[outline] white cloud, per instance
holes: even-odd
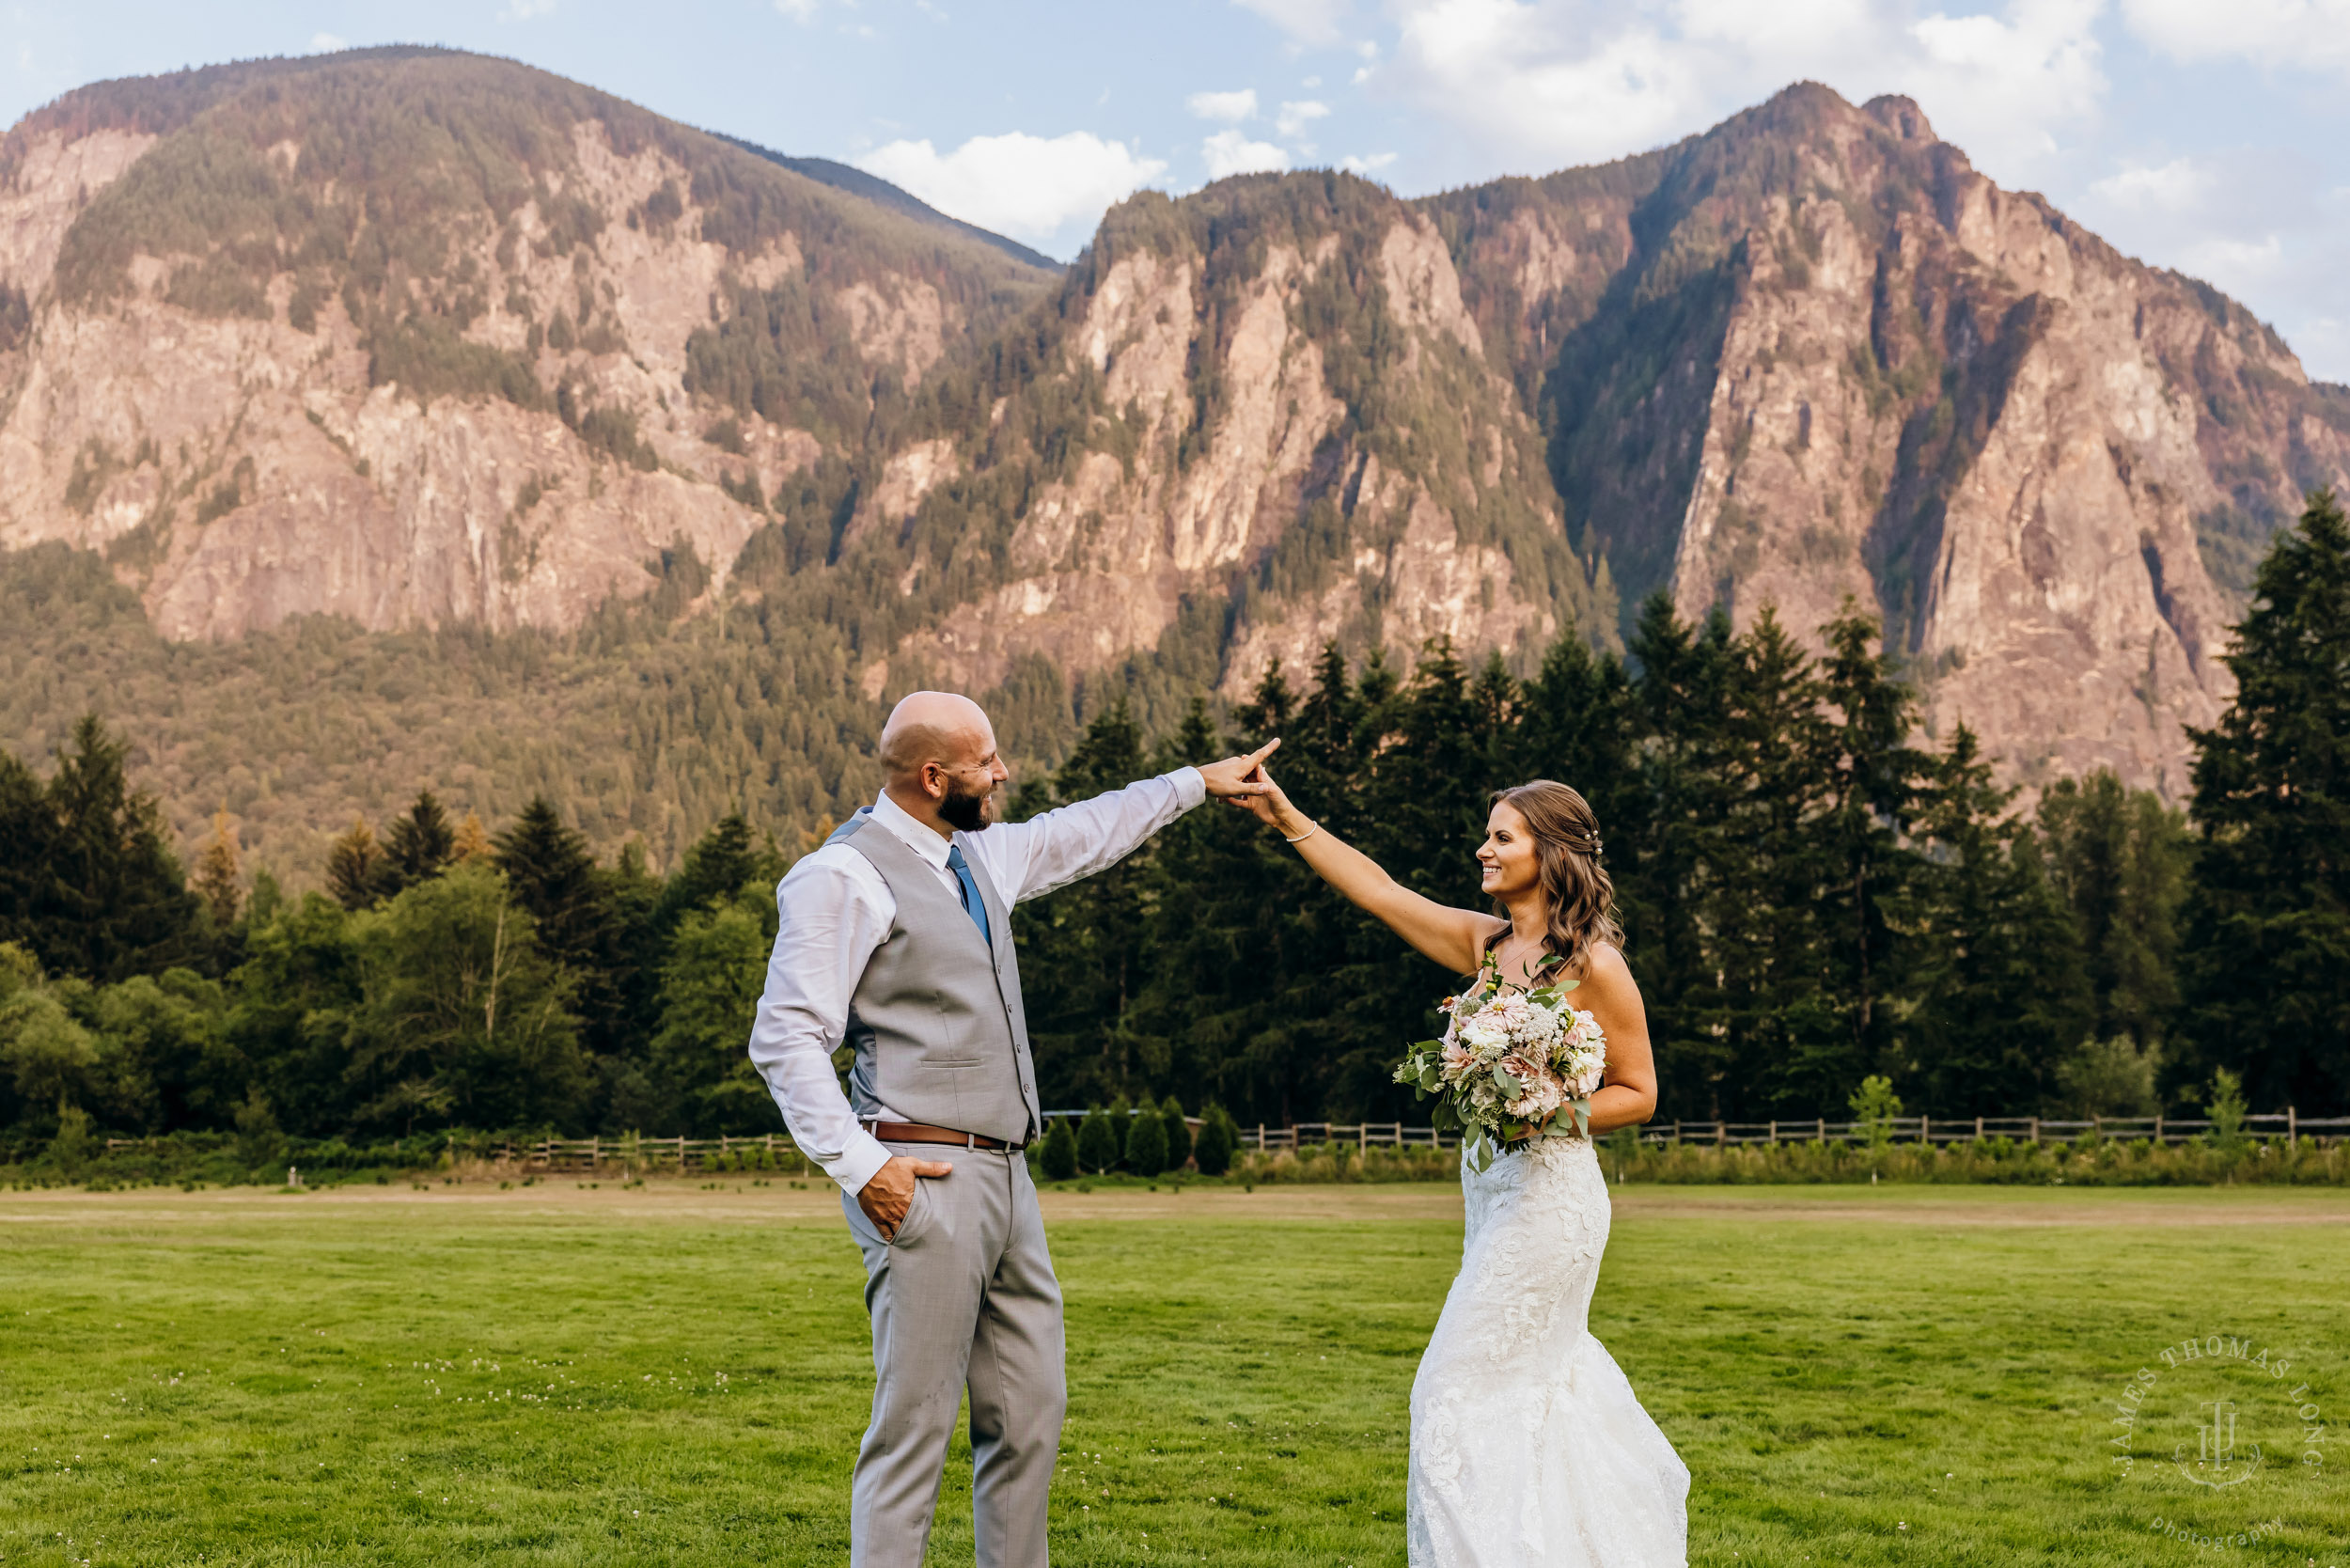
[[[1235,0],[1240,6],[1265,18],[1301,45],[1323,47],[1340,42],[1355,9],[1351,0]]]
[[[1186,107],[1196,118],[1236,124],[1254,118],[1258,112],[1258,99],[1253,88],[1230,91],[1202,91],[1192,94],[1186,100]]]
[[[1073,224],[1091,225],[1107,207],[1161,175],[1167,165],[1087,132],[1074,132],[1049,139],[1021,133],[974,137],[944,155],[928,140],[892,142],[857,160],[860,167],[903,187],[944,212],[1045,248]]]
[[[1322,102],[1309,101],[1283,102],[1275,121],[1277,134],[1293,139],[1305,134],[1314,121],[1331,115],[1331,109]]]
[[[2122,14],[2130,30],[2154,47],[2182,62],[2238,57],[2270,65],[2340,71],[2350,66],[2350,0],[2232,0],[2223,6],[2209,0],[2123,0]]]
[[[1482,162],[1532,172],[1625,155],[1701,129],[1799,79],[1823,80],[1857,101],[1889,91],[1915,96],[1941,133],[2012,179],[2054,149],[2054,132],[2095,118],[2106,88],[2094,29],[2105,0],[2012,0],[1998,13],[1954,16],[1919,0],[1663,0],[1615,8],[1595,0],[1396,0],[1395,52],[1356,73],[1360,84],[1452,123]]]
[[[1391,151],[1365,156],[1348,155],[1340,159],[1340,167],[1359,175],[1370,175],[1395,163],[1398,155]]]
[[[500,21],[514,22],[527,22],[538,18],[556,14],[559,0],[509,0],[507,8],[500,16]]]
[[[819,9],[819,0],[774,0],[775,8],[779,13],[803,25],[811,24],[816,19]]]
[[[351,47],[348,39],[330,32],[322,31],[314,34],[309,43],[310,53],[319,54],[341,52]]]
[[[2173,213],[2192,212],[2210,192],[2216,171],[2196,159],[2180,158],[2159,166],[2127,165],[2113,175],[2092,182],[2092,196],[2123,208],[2139,212]]]
[[[1201,151],[1211,181],[1237,174],[1283,170],[1289,166],[1289,154],[1275,144],[1249,140],[1242,131],[1227,130],[1208,137],[1202,144]]]

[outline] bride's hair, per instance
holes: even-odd
[[[1541,779],[1494,792],[1492,802],[1509,804],[1519,812],[1535,837],[1540,883],[1548,905],[1548,927],[1543,943],[1547,951],[1558,955],[1572,968],[1582,968],[1589,947],[1601,942],[1621,947],[1623,939],[1616,911],[1614,887],[1607,872],[1597,863],[1603,845],[1595,817],[1586,799],[1575,790],[1554,781]]]

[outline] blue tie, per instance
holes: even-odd
[[[948,865],[959,882],[964,907],[977,924],[983,940],[992,947],[992,937],[985,905],[959,845],[950,845]]]

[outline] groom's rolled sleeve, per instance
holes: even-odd
[[[841,1089],[831,1057],[845,1038],[850,998],[871,954],[888,933],[889,917],[853,872],[822,851],[797,863],[777,886],[778,932],[747,1047],[750,1058],[766,1082],[798,1147],[847,1192],[854,1195],[890,1157],[889,1152],[861,1126]]]

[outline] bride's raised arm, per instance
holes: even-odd
[[[1249,810],[1290,840],[1317,873],[1357,905],[1378,918],[1420,953],[1458,974],[1474,973],[1480,965],[1488,938],[1505,924],[1489,914],[1444,905],[1400,885],[1375,862],[1298,811],[1268,773],[1260,769],[1259,776],[1273,786],[1269,793],[1231,798],[1230,805]]]

